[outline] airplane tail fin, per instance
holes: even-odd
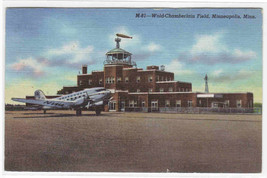
[[[38,100],[42,100],[46,99],[46,98],[42,90],[36,90],[34,93],[35,99]]]

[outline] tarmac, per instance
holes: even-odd
[[[100,116],[96,116],[94,112],[87,111],[83,112],[83,116],[75,116],[75,111],[55,111],[51,110],[44,114],[40,111],[5,111],[5,170],[9,171],[76,172],[173,172],[190,173],[194,172],[209,173],[256,173],[261,172],[262,158],[262,115],[256,115],[187,114],[111,112],[103,112]]]

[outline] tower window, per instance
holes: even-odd
[[[164,92],[164,88],[160,88],[160,92]]]
[[[127,77],[125,77],[125,83],[128,83],[129,82],[129,78]]]
[[[153,89],[151,88],[149,88],[149,92],[153,92]]]
[[[169,89],[169,92],[173,92],[173,88],[171,86]]]
[[[120,83],[121,81],[121,77],[117,77],[117,82]]]
[[[92,80],[90,78],[88,81],[88,85],[91,85],[92,84]]]
[[[140,81],[140,76],[137,76],[136,82],[139,83]]]
[[[152,82],[153,80],[152,76],[149,76],[148,81],[148,82]]]
[[[99,84],[102,84],[102,79],[103,78],[99,79]]]
[[[140,89],[137,89],[137,92],[140,92]]]

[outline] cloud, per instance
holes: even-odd
[[[213,72],[213,76],[217,76],[215,77],[219,76],[224,72],[222,71],[224,70],[221,69],[217,70]]]
[[[184,66],[181,62],[180,63],[178,59],[176,59],[172,60],[169,64],[165,64],[165,68],[167,72],[168,71],[174,72],[175,75],[190,75],[194,73],[193,71],[189,70],[184,70]]]
[[[156,53],[161,50],[162,50],[162,46],[152,41],[148,42],[144,42],[140,36],[134,32],[130,31],[129,29],[124,26],[120,26],[116,28],[115,27],[113,34],[110,34],[109,37],[110,40],[114,46],[115,48],[115,44],[114,39],[116,38],[116,34],[119,33],[123,34],[134,37],[131,39],[122,38],[120,45],[121,48],[126,49],[132,52],[133,54],[133,60],[135,61],[144,60],[148,58]]]
[[[216,53],[225,50],[226,50],[226,48],[221,42],[221,40],[223,36],[224,32],[218,32],[212,35],[197,35],[196,38],[196,43],[193,45],[191,50],[189,51],[193,54],[204,53],[211,53],[209,52]]]
[[[162,47],[158,44],[155,44],[154,42],[150,42],[152,43],[149,43],[146,47],[147,50],[151,52],[160,51]]]
[[[90,63],[93,62],[91,57],[93,52],[94,52],[94,47],[92,46],[88,46],[84,48],[80,47],[80,45],[78,41],[73,41],[63,45],[62,47],[53,49],[49,49],[47,53],[53,60],[51,61],[56,61],[55,64],[57,64],[57,59],[62,65],[67,64],[65,65],[71,64],[75,64],[79,63],[81,66],[81,63],[85,61]]]
[[[258,56],[257,55],[254,51],[250,50],[242,50],[237,48],[231,49],[224,44],[223,42],[224,32],[218,32],[213,34],[207,35],[200,35],[196,36],[196,41],[194,45],[192,46],[190,50],[182,52],[178,57],[179,60],[190,64],[195,64],[212,65],[219,64],[223,63],[234,64],[245,62],[256,58]]]
[[[209,77],[210,80],[215,83],[221,83],[232,82],[240,80],[246,80],[251,77],[252,77],[253,73],[253,71],[243,70],[243,69],[236,72],[230,71],[232,72],[224,71],[221,69],[218,70],[214,71]]]
[[[48,60],[44,59],[35,59],[31,57],[29,58],[23,59],[19,59],[14,63],[9,66],[9,68],[17,72],[21,72],[29,76],[34,77],[40,77],[45,75],[44,69],[48,64],[49,63]]]

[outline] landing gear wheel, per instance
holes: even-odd
[[[76,116],[81,116],[82,115],[82,111],[83,110],[79,109],[77,110],[76,111]]]
[[[97,116],[101,114],[101,108],[99,108],[97,107],[95,111]]]

